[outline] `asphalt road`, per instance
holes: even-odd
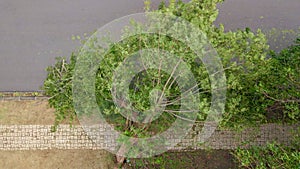
[[[45,68],[55,63],[55,57],[60,56],[69,56],[74,50],[79,48],[80,44],[78,40],[71,40],[78,35],[82,37],[99,28],[105,24],[113,20],[126,15],[143,11],[143,0],[0,0],[0,91],[35,91],[39,90],[46,75]],[[266,30],[273,28],[282,29],[298,29],[300,25],[300,0],[227,0],[224,4],[220,5],[220,15],[216,24],[223,22],[227,30],[239,28],[249,27],[255,30],[260,27]],[[156,6],[160,0],[153,0]]]

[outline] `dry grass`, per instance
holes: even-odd
[[[73,169],[109,169],[113,168],[114,162],[113,155],[103,150],[45,150],[35,151],[32,150],[28,151],[0,151],[0,168],[27,169]],[[54,109],[49,108],[48,102],[45,100],[39,100],[35,101],[0,101],[0,125],[30,125],[28,124],[37,125],[52,125],[54,122]],[[78,125],[78,122],[74,123]]]
[[[40,100],[36,101],[0,101],[0,124],[5,125],[12,125],[19,124],[17,125],[28,124],[32,124],[49,125],[53,124],[54,120],[54,109],[49,108],[48,102],[46,100],[42,101],[43,100]]]
[[[0,151],[0,168],[7,169],[109,169],[113,168],[114,163],[113,160],[113,156],[107,152],[102,150],[44,150],[42,151]]]

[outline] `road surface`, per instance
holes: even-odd
[[[113,20],[126,15],[143,11],[143,0],[0,0],[0,68],[0,91],[39,91],[46,74],[45,68],[55,63],[55,57],[60,56],[64,56],[68,57],[72,51],[79,48],[80,44],[78,40],[73,39],[78,35],[82,37],[99,28],[105,24]],[[220,5],[220,15],[216,23],[223,22],[227,30],[248,27],[255,29],[262,27],[265,29],[277,28],[278,29],[298,29],[300,25],[300,0],[227,0],[224,4]],[[156,6],[160,0],[153,0]]]

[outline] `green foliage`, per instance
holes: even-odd
[[[239,164],[239,167],[243,168],[256,169],[266,169],[270,168],[275,169],[300,168],[300,154],[299,150],[290,148],[275,143],[271,143],[264,147],[252,147],[249,149],[239,149],[235,150],[233,154],[236,160]]]
[[[266,59],[268,48],[266,37],[260,30],[254,33],[249,29],[225,32],[223,24],[216,27],[213,23],[219,14],[216,5],[223,0],[192,0],[186,3],[180,1],[170,0],[169,6],[162,2],[156,12],[172,14],[183,18],[196,26],[207,35],[208,39],[217,52],[222,61],[225,70],[227,81],[227,96],[225,112],[223,116],[222,126],[239,127],[244,125],[261,123],[267,121],[266,109],[276,102],[269,97],[273,97],[279,93],[280,98],[275,98],[282,100],[299,98],[298,82],[292,85],[287,83],[291,81],[299,80],[299,57],[295,60],[289,60],[281,59],[286,57],[295,58],[299,55],[299,47],[295,47],[287,50],[277,57]],[[163,113],[160,118],[147,125],[134,123],[120,115],[120,110],[114,106],[111,94],[113,71],[119,66],[121,62],[131,54],[143,48],[150,48],[159,46],[171,53],[180,56],[189,66],[195,77],[200,89],[201,97],[201,101],[199,105],[198,121],[203,121],[207,115],[210,105],[211,93],[210,95],[211,88],[209,78],[206,69],[204,65],[195,63],[195,55],[191,50],[187,49],[185,44],[167,37],[155,35],[148,35],[134,36],[112,45],[104,60],[99,66],[96,77],[96,98],[100,108],[104,110],[103,114],[108,119],[120,130],[126,131],[127,135],[138,136],[146,136],[153,132],[160,132],[166,129],[174,120],[178,114],[167,112]],[[75,114],[72,102],[72,81],[73,73],[76,61],[76,53],[71,56],[70,63],[67,63],[64,59],[60,58],[54,66],[47,68],[48,76],[44,84],[44,89],[47,95],[52,96],[49,100],[50,105],[56,109],[56,126],[65,119],[73,121]],[[165,73],[154,69],[146,72],[142,72],[135,77],[130,87],[130,100],[138,111],[148,110],[151,105],[151,101],[149,101],[150,93],[153,89],[158,89],[162,91],[163,85],[170,76]],[[289,118],[295,121],[299,116],[299,108],[295,102],[281,102],[285,108],[286,113]],[[170,89],[164,91],[164,95],[170,100],[178,98],[179,95],[178,84],[175,83]],[[175,103],[171,106],[167,107],[168,110],[177,111],[179,107]],[[146,10],[150,10],[150,1],[146,1]],[[282,93],[278,90],[285,86],[290,86],[283,89],[286,91]],[[275,73],[274,69],[279,70],[280,75]],[[135,24],[138,30],[139,25]],[[284,82],[283,85],[278,83]],[[288,75],[283,78],[283,75]]]
[[[257,87],[257,90],[265,95],[265,105],[267,109],[267,112],[273,116],[280,116],[280,119],[286,122],[298,122],[300,119],[300,37],[295,42],[295,44],[283,50],[278,54],[271,52],[271,58],[268,60],[269,62],[267,67],[262,68],[266,74],[261,74],[261,79]],[[272,117],[269,118],[272,120]]]
[[[63,120],[68,119],[71,125],[75,117],[75,114],[72,101],[72,80],[74,68],[75,68],[76,58],[75,54],[73,53],[70,58],[70,62],[68,64],[66,60],[66,59],[61,57],[57,59],[56,64],[47,68],[48,75],[44,83],[43,91],[44,90],[45,91],[45,95],[50,96],[49,100],[48,100],[50,107],[56,108],[55,109],[55,124],[53,129],[52,127],[52,130],[56,130],[57,125],[63,121]]]
[[[205,1],[193,0],[188,3],[178,2],[177,3],[173,2],[167,7],[162,4],[159,9],[164,12],[168,12],[181,17],[198,26],[200,30],[204,31],[208,37],[212,45],[216,50],[222,60],[226,75],[228,88],[225,113],[223,117],[222,126],[227,126],[236,127],[252,123],[262,122],[265,120],[264,113],[264,109],[261,105],[264,97],[261,93],[257,93],[253,88],[258,82],[261,73],[260,67],[265,67],[267,63],[265,60],[268,48],[266,37],[259,29],[255,35],[248,27],[244,30],[238,30],[234,32],[224,32],[223,24],[216,28],[213,24],[218,14],[216,6],[217,2],[223,2],[220,0],[213,0]],[[210,88],[209,84],[206,84],[201,81],[202,87],[208,91]],[[209,103],[205,103],[206,107],[208,107]]]
[[[179,16],[195,25],[207,35],[210,40],[210,42],[220,55],[226,70],[226,74],[228,82],[228,96],[226,108],[226,113],[224,116],[224,124],[228,124],[233,121],[237,124],[250,121],[259,121],[261,116],[251,112],[253,103],[252,98],[248,95],[252,94],[247,88],[253,84],[257,78],[257,65],[263,65],[267,47],[264,35],[259,31],[255,34],[248,30],[239,30],[235,32],[229,32],[225,33],[222,25],[218,28],[213,25],[218,13],[216,5],[220,0],[201,1],[194,0],[187,3],[171,1],[169,6],[161,5],[158,12],[169,13]],[[156,35],[152,36],[133,37],[114,45],[105,57],[105,61],[99,67],[96,79],[96,96],[99,107],[104,109],[104,113],[111,119],[116,119],[128,123],[128,121],[124,121],[113,105],[110,91],[112,82],[113,70],[130,54],[144,47],[149,48],[157,46],[163,46],[165,50],[180,56],[191,66],[191,70],[196,78],[200,86],[203,99],[199,106],[202,111],[198,116],[198,120],[203,121],[210,105],[210,96],[209,92],[211,88],[209,83],[209,79],[204,66],[193,63],[194,54],[182,43],[171,39],[167,37],[162,37]],[[48,68],[49,75],[45,82],[44,89],[47,95],[52,96],[49,101],[51,106],[57,109],[56,118],[56,124],[67,118],[72,121],[74,117],[74,110],[72,104],[72,95],[71,91],[72,73],[75,65],[76,55],[72,55],[70,64],[66,64],[64,60],[60,59],[55,66]],[[131,90],[139,88],[139,91],[137,95],[132,92],[131,98],[140,112],[149,108],[149,91],[154,88],[162,89],[163,85],[153,86],[157,81],[164,82],[168,77],[161,74],[158,77],[159,70],[152,71],[147,71],[148,76],[144,75],[137,76],[137,79],[142,79],[140,82],[136,81],[139,86],[135,86]],[[164,91],[167,96],[177,98],[176,84],[168,91]],[[158,120],[157,123],[167,124],[173,121],[172,114],[164,114],[166,121]],[[178,109],[175,105],[171,110]]]

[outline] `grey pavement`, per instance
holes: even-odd
[[[110,21],[126,15],[143,11],[143,0],[0,0],[0,91],[35,91],[39,90],[46,75],[45,67],[55,63],[55,57],[60,56],[64,56],[68,57],[72,52],[80,47],[80,42],[77,40],[72,40],[72,37],[88,35]],[[300,4],[300,0],[227,0],[224,4],[219,6],[220,10],[220,15],[216,23],[224,22],[227,30],[246,27],[254,29],[261,27],[265,29],[277,28],[278,29],[299,29]],[[153,0],[155,7],[161,0]],[[290,39],[295,38],[290,35]]]

